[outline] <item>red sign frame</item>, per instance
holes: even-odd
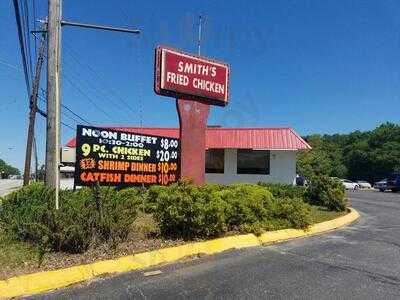
[[[203,103],[221,106],[225,106],[228,104],[229,92],[229,78],[230,70],[228,64],[211,59],[187,53],[171,48],[163,46],[158,46],[155,51],[155,70],[154,87],[155,93],[160,95],[178,98],[182,98],[199,101]]]

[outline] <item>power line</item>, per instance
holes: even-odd
[[[70,129],[74,132],[75,132],[76,128],[75,128],[72,126],[65,123],[61,121],[60,123],[66,127]]]
[[[64,74],[64,76],[67,82],[74,88],[83,96],[95,107],[100,111],[112,121],[114,121],[110,114],[109,114],[103,109],[99,106],[98,106],[94,100],[84,92],[74,83]]]
[[[143,87],[142,82],[141,80],[137,80],[138,87],[138,91],[139,95],[138,94],[139,110],[139,117],[140,127],[143,127],[143,105],[142,101],[143,97]],[[142,59],[142,54],[140,46],[140,39],[138,39],[138,44],[136,53],[137,65],[140,67]],[[130,19],[123,8],[119,5],[118,4],[119,9],[124,17],[127,24],[129,27]],[[134,45],[132,42],[132,49]]]
[[[125,109],[127,108],[135,117],[137,113],[130,105],[129,105],[125,99],[124,99],[109,86],[103,76],[93,69],[90,65],[84,64],[77,58],[78,55],[75,50],[68,46],[69,42],[68,42],[66,43],[65,44],[65,52],[78,64],[82,67],[86,68],[98,80],[103,82],[103,86],[102,87],[112,96],[117,100],[121,102],[124,106],[122,107]]]
[[[68,111],[79,119],[85,123],[89,125],[93,125],[91,123],[80,116],[71,110],[71,109],[64,105],[61,106]]]
[[[21,21],[20,9],[19,8],[18,0],[13,0],[14,7],[16,19],[17,28],[19,41],[20,50],[23,64],[23,68],[27,91],[28,96],[30,93],[30,83],[27,66],[26,55],[25,45],[23,41],[23,35]]]
[[[127,115],[125,116],[131,117],[127,112],[125,107],[117,100],[117,101],[105,93],[103,89],[98,88],[93,82],[97,81],[96,80],[92,81],[86,79],[84,80],[88,87],[93,90],[102,98],[103,98],[107,99],[113,103],[113,106],[115,106],[119,108],[118,112],[125,112],[123,113]],[[74,79],[79,79],[81,83],[82,81],[82,74],[80,74],[75,70],[74,66],[69,63],[68,61],[64,60],[64,65],[65,65],[69,68],[64,68],[64,73],[67,69],[69,71],[70,75],[73,75]]]
[[[33,79],[33,65],[32,61],[31,44],[30,34],[29,13],[29,9],[27,0],[24,0],[23,6],[21,6],[23,18],[22,17],[23,23],[24,34],[25,40],[25,46],[27,50],[26,52],[27,56],[28,65],[31,78],[31,82]]]
[[[61,103],[61,107],[65,109],[75,116],[83,122],[89,125],[93,126],[92,122],[89,121],[75,112],[70,108],[66,105]],[[46,103],[46,91],[42,88],[41,87],[41,91],[43,95],[39,95],[39,98]],[[45,54],[45,59],[47,59],[47,57]]]
[[[77,120],[69,115],[62,111],[61,113],[70,120],[76,123],[79,123]]]
[[[32,0],[33,14],[33,28],[35,32],[37,29],[36,23],[37,11],[36,1],[34,0]],[[35,58],[37,55],[37,40],[35,36],[34,43]]]
[[[67,106],[63,104],[61,104],[62,108],[63,108],[69,112],[83,122],[89,125],[92,125],[91,122],[88,121],[76,113],[71,109]],[[46,103],[46,98],[44,96],[40,95],[39,94],[39,98],[42,102]],[[42,91],[43,92],[44,92],[43,88]],[[79,123],[78,121],[77,123]],[[76,123],[76,120],[75,121]]]
[[[19,72],[23,72],[23,70],[22,70],[16,66],[8,63],[2,60],[0,60],[0,64],[6,66],[15,70]]]
[[[42,117],[47,118],[47,113],[37,107],[36,109],[37,111]],[[70,129],[75,132],[75,128],[72,126],[63,122],[64,121],[60,121],[61,124],[66,127]]]

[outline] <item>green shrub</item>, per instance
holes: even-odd
[[[258,182],[258,185],[265,187],[272,193],[274,197],[285,198],[299,198],[303,199],[305,196],[305,190],[307,190],[303,187],[286,184],[272,183]]]
[[[132,191],[118,191],[113,188],[102,188],[94,189],[84,188],[74,191],[60,191],[60,210],[54,210],[54,191],[41,184],[35,183],[6,196],[0,212],[0,227],[4,228],[7,235],[13,239],[32,242],[38,246],[40,252],[51,250],[56,251],[64,251],[72,253],[78,253],[86,251],[90,245],[103,242],[109,242],[114,245],[126,239],[137,214],[138,203],[142,200],[139,194]]]
[[[297,198],[292,199],[288,198],[283,198],[281,199],[277,199],[277,207],[273,214],[275,219],[285,220],[289,225],[284,227],[290,227],[300,229],[304,229],[313,223],[312,222],[311,211],[311,207],[307,204],[301,199]]]
[[[241,228],[249,228],[246,225],[254,224],[267,218],[269,213],[268,207],[272,200],[272,194],[266,189],[257,185],[247,184],[234,184],[221,191],[216,192],[216,196],[221,197],[227,204],[226,220],[230,230],[238,230],[242,231]]]
[[[55,216],[49,212],[51,210],[50,205],[50,199],[54,199],[54,194],[52,190],[46,188],[40,184],[35,183],[27,187],[24,187],[12,193],[4,198],[0,215],[0,225],[5,231],[9,235],[16,239],[24,240],[39,241],[43,238],[45,240],[49,232],[53,231],[55,228],[54,220]]]
[[[157,206],[157,202],[159,198],[159,194],[163,192],[164,191],[166,187],[157,185],[154,185],[149,187],[144,197],[145,207],[146,212],[149,213],[155,213]]]
[[[187,238],[202,237],[211,237],[221,235],[228,231],[234,231],[259,234],[268,229],[278,229],[291,227],[298,228],[305,228],[311,224],[311,213],[309,205],[298,198],[291,199],[285,198],[274,198],[269,190],[262,186],[250,184],[235,184],[230,186],[214,185],[205,185],[199,188],[184,182],[161,188],[155,188],[156,192],[152,191],[152,196],[157,197],[155,215],[164,235]]]
[[[99,209],[96,205],[93,193],[89,188],[85,188],[75,191],[77,192],[63,191],[60,194],[60,206],[59,210],[49,209],[48,213],[56,216],[55,225],[56,223],[56,230],[52,232],[54,241],[51,244],[52,249],[56,251],[64,251],[72,253],[80,253],[86,251],[93,241],[94,236],[99,225]]]
[[[143,238],[157,236],[160,234],[160,229],[159,225],[155,220],[153,216],[153,215],[145,213],[140,212],[134,221],[132,225],[133,233]]]
[[[193,186],[187,182],[181,182],[162,188],[151,188],[149,192],[154,197],[156,197],[156,203],[155,216],[160,225],[161,231],[163,234],[171,236],[189,238],[211,236],[219,235],[225,228],[224,219],[224,203],[217,199],[213,199],[211,195],[201,188]]]
[[[102,188],[100,195],[100,199],[104,201],[100,223],[102,226],[102,240],[111,241],[115,246],[119,241],[124,241],[127,237],[131,228],[131,226],[137,216],[141,206],[143,197],[138,189],[130,189],[117,191],[113,188]]]
[[[345,211],[347,204],[347,200],[344,187],[342,183],[338,180],[325,176],[316,176],[311,179],[309,186],[306,191],[306,197],[308,202],[313,205],[322,206],[326,207],[330,210],[339,211]]]
[[[217,184],[208,184],[198,187],[186,182],[181,182],[164,187],[154,185],[148,189],[138,188],[129,188],[121,190],[107,187],[89,188],[60,192],[60,210],[54,210],[54,191],[36,183],[21,189],[4,198],[0,210],[0,227],[12,240],[29,241],[38,246],[40,253],[47,251],[64,251],[72,253],[80,253],[97,244],[106,242],[114,246],[128,238],[131,234],[145,238],[159,235],[187,239],[214,237],[222,235],[229,231],[260,234],[264,231],[285,228],[305,228],[311,224],[310,206],[299,197],[304,191],[287,186],[275,185],[235,184],[228,186]]]

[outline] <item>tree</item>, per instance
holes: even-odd
[[[298,155],[297,166],[298,173],[303,174],[306,178],[310,178],[316,175],[324,175],[334,177],[345,177],[347,173],[347,169],[343,162],[342,153],[338,144],[329,141],[329,136],[312,135],[305,138],[309,144],[314,148],[310,151],[302,152]]]
[[[373,130],[364,132],[359,131],[355,131],[349,134],[319,135],[312,135],[305,137],[306,141],[314,148],[310,151],[301,153],[298,156],[297,169],[299,173],[307,177],[315,175],[325,175],[334,177],[347,178],[354,180],[366,180],[372,183],[386,177],[391,173],[395,171],[400,171],[400,126],[393,123],[384,123]]]
[[[17,168],[13,167],[5,162],[4,160],[0,159],[0,178],[8,178],[9,175],[20,175],[20,171]]]

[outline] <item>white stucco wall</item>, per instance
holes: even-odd
[[[249,174],[237,174],[237,149],[225,149],[225,167],[224,174],[206,173],[206,182],[228,184],[238,182],[256,183],[260,181],[265,182],[269,182],[291,184],[295,184],[296,174],[296,151],[275,150],[271,150],[270,155],[270,175],[265,175],[257,174],[253,175]]]

